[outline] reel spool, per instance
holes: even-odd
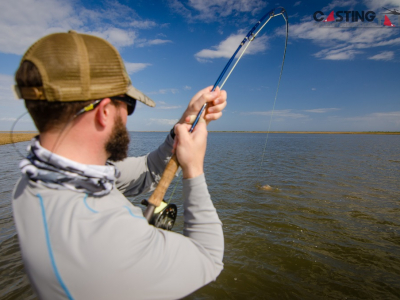
[[[160,205],[160,206],[155,209],[154,213],[149,222],[149,224],[150,224],[158,228],[160,228],[166,230],[171,231],[175,222],[177,215],[177,206],[174,204],[167,204],[164,199]],[[145,198],[141,203],[143,205],[148,206],[148,202]]]

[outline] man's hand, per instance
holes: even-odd
[[[175,125],[175,133],[174,148],[180,165],[182,169],[184,179],[196,177],[204,173],[203,168],[206,149],[207,139],[207,132],[205,120],[201,118],[199,122],[192,133],[188,132],[191,126],[192,125],[186,124],[179,124]]]
[[[221,91],[218,86],[213,93],[212,91],[212,86],[211,86],[199,91],[191,100],[186,110],[178,123],[182,124],[187,123],[192,124],[201,108],[207,101],[208,105],[206,112],[202,116],[208,124],[210,121],[219,119],[222,115],[222,111],[227,105],[226,98],[227,100],[227,93],[223,90]]]

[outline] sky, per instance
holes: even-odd
[[[400,16],[388,13],[385,8],[400,10],[400,0],[326,0],[270,2],[259,0],[164,0],[160,1],[132,0],[13,0],[0,3],[0,130],[8,131],[16,119],[26,111],[22,100],[15,100],[11,91],[15,72],[24,53],[37,39],[54,32],[65,32],[71,29],[105,38],[119,50],[133,84],[156,102],[156,109],[139,104],[134,114],[128,118],[127,128],[131,131],[165,131],[170,129],[180,117],[191,98],[198,90],[213,84],[245,35],[266,12],[278,6],[284,6],[289,16],[289,42],[278,96],[274,108],[274,101],[284,49],[285,35],[285,22],[281,15],[272,19],[252,43],[223,88],[228,92],[228,104],[220,120],[209,124],[209,130],[238,131],[357,131],[400,131]],[[312,16],[318,11],[323,12],[317,16],[326,19],[331,12],[350,11],[373,11],[377,17],[373,22],[345,20],[330,22],[316,22]],[[15,130],[35,130],[29,115],[24,115],[15,126]],[[385,13],[394,26],[383,26]]]

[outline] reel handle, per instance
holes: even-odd
[[[155,208],[159,206],[163,200],[166,192],[176,173],[179,167],[179,163],[175,153],[171,158],[167,165],[157,186],[153,193],[148,200],[148,205],[144,213],[144,216],[149,222],[152,217],[154,213]]]

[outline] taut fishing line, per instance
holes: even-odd
[[[53,146],[50,150],[51,154],[47,162],[49,162],[51,158],[53,153],[60,142],[62,141],[61,138],[64,132],[67,128],[72,122],[74,120],[79,116],[84,113],[88,111],[90,111],[97,107],[97,106],[101,101],[103,99],[99,99],[87,105],[81,109],[73,116],[68,120],[58,135],[56,140]],[[15,120],[10,130],[10,137],[11,143],[20,156],[24,159],[25,157],[19,150],[16,146],[14,141],[13,139],[14,129],[17,123],[24,115],[28,114],[28,111],[26,111]]]
[[[22,114],[14,121],[10,130],[10,139],[11,143],[18,154],[24,159],[25,157],[19,150],[16,146],[13,138],[14,130],[15,127],[18,121],[29,112],[27,111]]]
[[[282,7],[277,7],[267,12],[253,27],[244,38],[226,65],[213,86],[212,91],[214,91],[218,85],[222,80],[226,76],[222,83],[219,87],[221,90],[227,80],[238,63],[251,43],[272,18],[276,17],[281,15],[285,21],[286,25],[286,34],[284,52],[281,67],[279,78],[272,109],[266,139],[263,150],[262,155],[259,172],[261,175],[261,170],[266,150],[271,124],[281,80],[287,48],[289,23],[288,25],[288,16],[286,10]],[[193,132],[194,129],[207,106],[207,103],[205,103],[197,115],[189,131],[189,132]],[[175,191],[177,185],[181,176],[181,173],[175,184],[172,192],[169,198],[168,202],[169,204]],[[234,65],[230,69],[229,73],[225,76],[225,75],[236,56],[241,50],[241,52]],[[261,187],[259,184],[256,186]]]

